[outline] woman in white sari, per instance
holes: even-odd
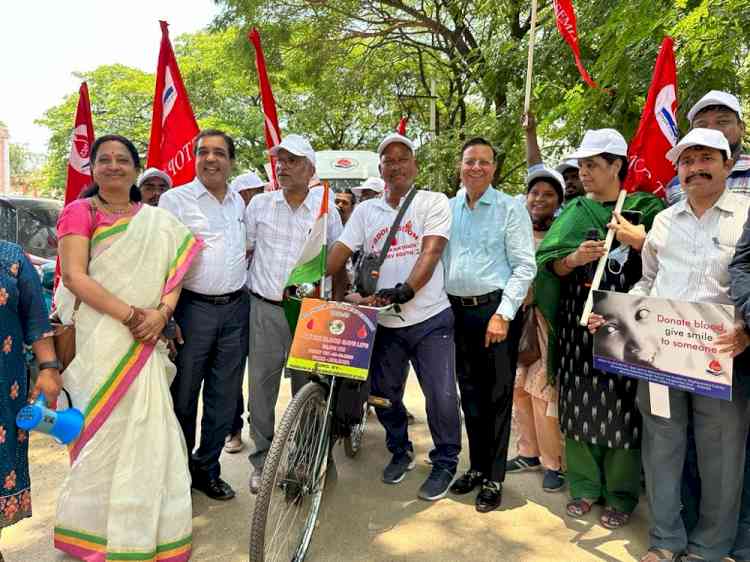
[[[84,412],[85,426],[79,438],[69,446],[71,469],[59,496],[55,532],[55,547],[88,562],[114,559],[176,561],[188,560],[191,552],[192,510],[186,446],[172,407],[169,386],[175,371],[160,336],[179,299],[182,278],[200,247],[200,242],[168,212],[141,204],[134,184],[140,166],[137,152],[130,141],[114,134],[99,138],[92,147],[91,159],[94,184],[83,197],[65,207],[58,224],[62,278],[55,300],[63,322],[76,321],[76,356],[63,375],[74,404]]]

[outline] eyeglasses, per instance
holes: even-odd
[[[492,166],[493,162],[485,160],[469,159],[462,160],[462,164],[467,167],[472,168],[478,165],[482,168],[486,168]]]

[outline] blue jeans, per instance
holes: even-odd
[[[434,316],[418,324],[401,328],[378,327],[371,364],[371,394],[391,400],[392,406],[386,409],[376,408],[378,418],[386,431],[386,444],[389,451],[395,455],[414,450],[409,439],[406,410],[403,404],[403,398],[408,371],[408,361],[412,363],[426,401],[427,420],[434,445],[430,457],[434,467],[446,469],[455,474],[461,447],[461,435],[458,397],[455,374],[454,319],[451,309],[447,308]]]

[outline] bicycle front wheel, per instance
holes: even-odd
[[[322,385],[312,382],[305,385],[291,401],[276,432],[263,469],[262,481],[256,500],[251,523],[249,558],[251,562],[286,562],[303,560],[310,543],[319,511],[326,478],[330,433],[326,409],[327,392]]]

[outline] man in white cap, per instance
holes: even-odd
[[[145,169],[137,180],[137,186],[140,190],[143,203],[152,206],[158,206],[161,195],[172,187],[172,181],[169,175],[155,167]]]
[[[528,112],[524,117],[523,126],[525,132],[526,142],[526,157],[529,174],[544,169],[544,165],[537,137],[535,116],[532,112]],[[573,159],[563,159],[554,169],[563,176],[565,183],[565,203],[585,193],[579,174],[579,166],[577,160]]]
[[[329,255],[328,272],[340,272],[353,252],[361,250],[368,255],[379,255],[385,246],[389,249],[377,276],[376,293],[365,304],[398,305],[398,314],[381,315],[373,351],[370,375],[372,394],[389,399],[393,405],[388,409],[377,409],[377,415],[386,430],[386,446],[393,456],[383,473],[383,482],[397,485],[415,465],[413,447],[408,435],[408,423],[403,397],[409,360],[413,365],[426,400],[428,422],[434,445],[430,455],[432,471],[419,490],[419,497],[430,502],[446,495],[455,475],[461,444],[460,426],[454,364],[453,315],[445,290],[444,274],[440,259],[449,236],[452,219],[446,195],[415,189],[414,184],[418,169],[412,140],[395,133],[387,136],[378,147],[380,171],[386,185],[385,197],[366,201],[356,207],[341,237]],[[405,211],[391,242],[388,235],[401,209]]]
[[[239,175],[231,182],[229,188],[241,196],[246,206],[249,204],[253,197],[263,192],[265,187],[265,183],[255,172],[251,171]],[[242,379],[240,379],[239,384],[236,410],[232,424],[230,433],[227,435],[224,447],[224,451],[231,454],[238,453],[243,449],[244,445],[241,439],[241,432],[243,424],[242,417],[244,410],[244,402],[242,388]],[[249,262],[248,267],[247,281],[249,287]],[[243,349],[247,349],[248,345],[247,342],[243,344]]]
[[[742,110],[739,100],[732,94],[716,90],[712,90],[702,97],[697,103],[692,106],[687,115],[691,128],[705,128],[717,130],[723,133],[729,142],[733,167],[727,179],[727,187],[733,191],[750,197],[750,155],[742,153],[742,143],[745,132],[745,124],[742,118]],[[671,205],[684,197],[684,192],[677,176],[667,187],[667,202]]]
[[[369,177],[362,185],[352,188],[352,192],[357,196],[361,203],[370,199],[381,197],[385,187],[385,183],[381,178],[373,177]]]
[[[742,490],[745,448],[749,419],[748,398],[735,387],[741,373],[736,373],[733,400],[727,401],[668,388],[669,418],[652,413],[650,382],[640,380],[638,388],[638,405],[643,417],[642,455],[647,495],[652,516],[649,551],[642,557],[641,562],[661,562],[686,551],[688,560],[720,561],[730,554],[735,538]],[[717,130],[697,128],[690,131],[666,156],[676,167],[680,183],[685,187],[686,197],[657,216],[642,248],[643,278],[631,289],[630,294],[697,302],[731,304],[729,267],[750,208],[750,198],[738,195],[725,186],[732,166],[730,146],[725,136]],[[681,517],[681,481],[687,442],[687,425],[690,412],[693,418],[698,460],[704,487],[697,524],[692,530],[686,529]],[[747,347],[748,337],[741,326],[717,338],[715,343],[721,352],[737,355]],[[592,329],[599,327],[604,320],[595,315],[589,324]]]
[[[249,278],[251,298],[248,374],[249,378],[248,401],[250,436],[251,440],[249,458],[253,471],[250,481],[250,491],[256,494],[259,487],[264,463],[274,435],[275,418],[274,413],[282,375],[292,337],[282,304],[287,280],[300,255],[311,228],[319,213],[324,191],[318,188],[310,190],[310,181],[315,173],[316,159],[315,152],[307,139],[297,134],[289,134],[269,152],[276,158],[276,177],[282,189],[257,195],[248,205],[245,216],[248,248],[252,253]],[[327,237],[329,248],[337,240],[343,228],[338,213],[328,212]],[[296,393],[308,380],[303,374],[291,373],[292,392]],[[345,277],[334,277],[334,292],[340,282],[346,285]]]

